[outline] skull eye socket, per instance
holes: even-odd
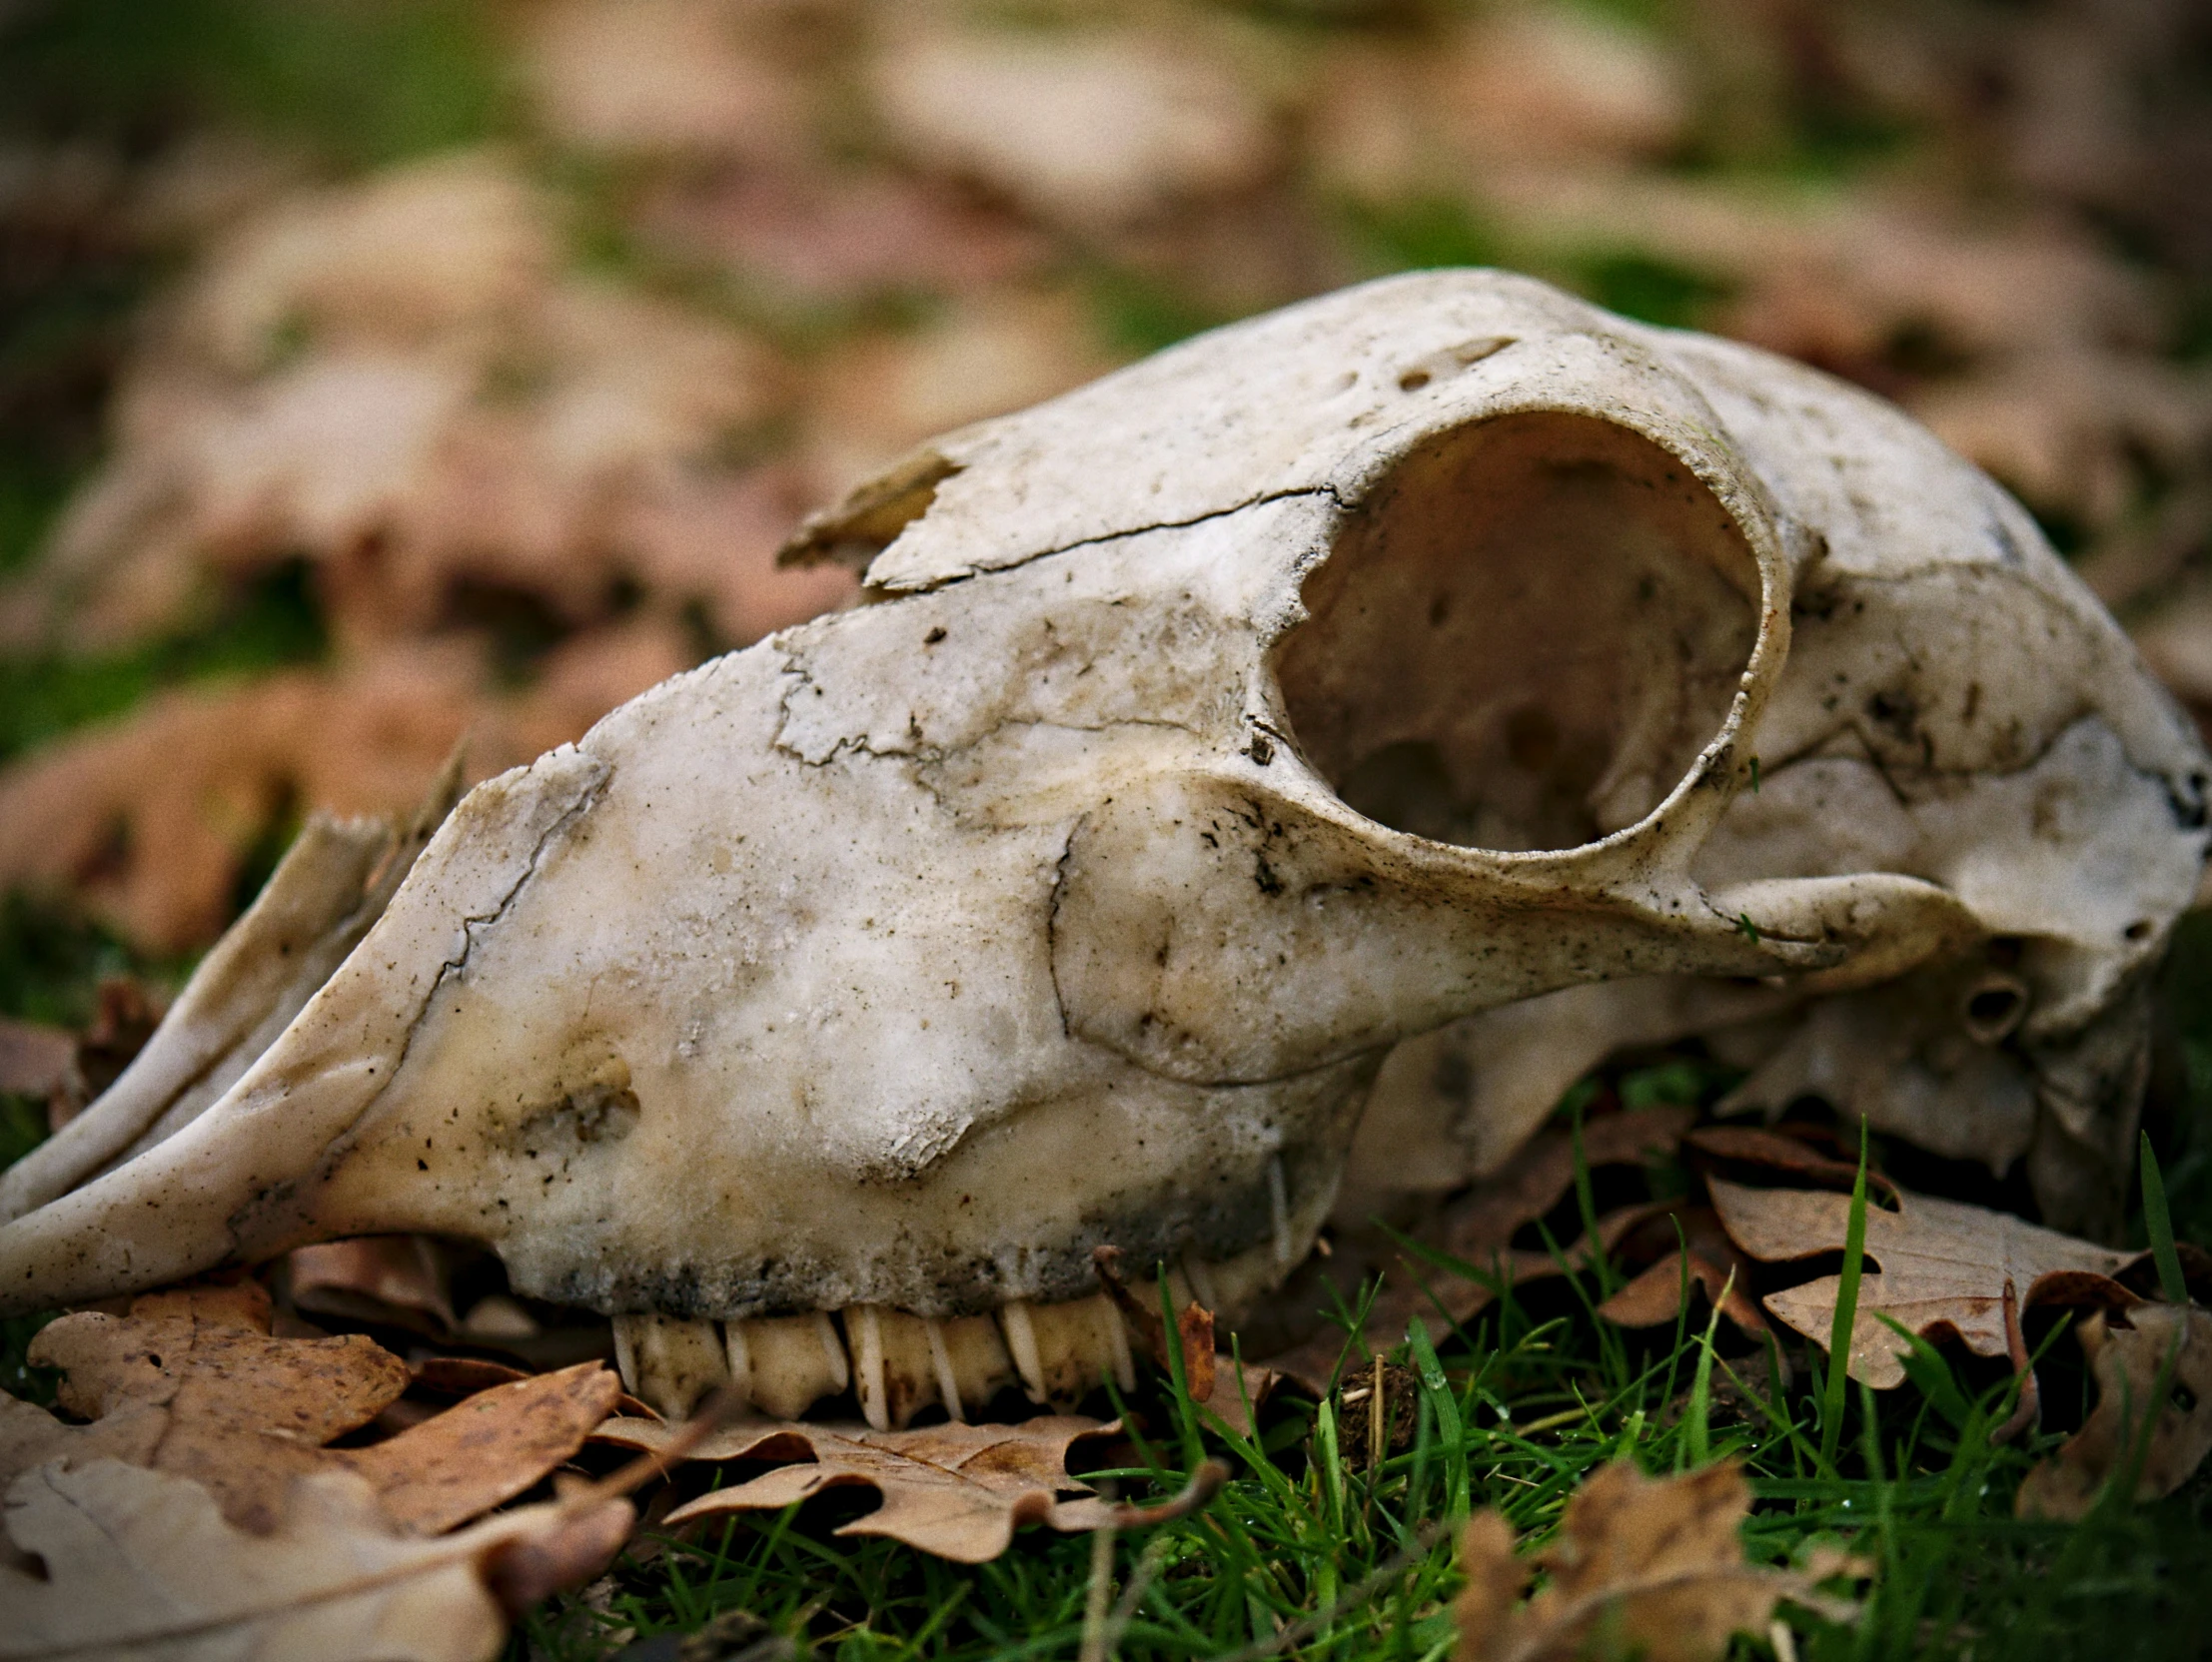
[[[1962,1022],[1969,1035],[1980,1043],[1993,1045],[2001,1042],[2017,1029],[2027,1011],[2031,991],[2023,980],[2000,971],[1991,971],[1968,988],[1961,1007]]]
[[[1639,821],[1669,793],[1721,725],[1757,638],[1759,585],[1754,559],[1739,529],[1715,496],[1675,457],[1642,435],[1592,416],[1540,412],[1496,418],[1429,439],[1367,497],[1302,592],[1309,615],[1277,647],[1274,663],[1287,714],[1306,755],[1353,809],[1396,830],[1462,846],[1521,851],[1575,847]]]

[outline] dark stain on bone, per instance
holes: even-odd
[[[634,1127],[642,1109],[631,1087],[628,1068],[619,1057],[609,1056],[579,1082],[563,1090],[560,1096],[526,1113],[514,1130],[512,1142],[534,1159],[542,1149],[572,1153],[584,1146],[621,1141]]]

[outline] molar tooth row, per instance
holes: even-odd
[[[613,1317],[616,1360],[625,1388],[669,1419],[683,1418],[716,1386],[731,1384],[749,1404],[773,1418],[794,1419],[820,1398],[853,1386],[864,1418],[878,1431],[905,1426],[921,1408],[940,1403],[955,1421],[1017,1379],[1035,1402],[1070,1405],[1106,1377],[1128,1391],[1136,1380],[1123,1317],[1105,1294],[1053,1304],[1009,1303],[993,1316],[921,1317],[883,1305],[854,1305],[841,1312],[843,1339],[826,1313],[726,1322],[648,1314]]]

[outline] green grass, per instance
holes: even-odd
[[[368,166],[482,140],[505,127],[511,95],[494,53],[486,11],[466,0],[380,0],[376,3],[290,3],[286,0],[31,0],[0,24],[0,109],[29,124],[140,136],[183,121],[230,121],[313,144],[331,160]]]
[[[1238,1438],[1164,1384],[1131,1406],[1144,1425],[1141,1457],[1102,1473],[1131,1494],[1171,1493],[1201,1450],[1228,1458],[1239,1473],[1205,1513],[1113,1541],[1113,1592],[1148,1565],[1153,1572],[1119,1647],[1123,1657],[1214,1657],[1267,1646],[1292,1625],[1314,1624],[1291,1654],[1355,1661],[1440,1658],[1451,1651],[1452,1537],[1471,1507],[1497,1507],[1521,1530],[1550,1529],[1577,1483],[1600,1465],[1625,1456],[1658,1473],[1727,1457],[1745,1460],[1758,1502],[1745,1539],[1754,1560],[1787,1563],[1817,1543],[1847,1542],[1879,1565],[1856,1630],[1788,1610],[1800,1657],[2178,1657],[2203,1654],[2188,1614],[2212,1559],[2202,1488],[2154,1508],[2099,1516],[2079,1528],[2014,1523],[2009,1495],[2036,1451],[1991,1447],[1989,1433],[2009,1409],[2010,1379],[1971,1385],[1931,1348],[1914,1358],[1920,1383],[1875,1399],[1860,1390],[1835,1422],[1810,1390],[1766,1393],[1736,1357],[1716,1353],[1710,1323],[1684,1323],[1671,1342],[1639,1349],[1608,1345],[1575,1307],[1550,1313],[1511,1301],[1479,1322],[1411,1355],[1421,1389],[1417,1442],[1370,1475],[1337,1457],[1330,1404],[1287,1403],[1263,1415],[1257,1441]],[[693,1631],[719,1609],[741,1608],[839,1658],[1074,1656],[1081,1641],[1093,1543],[1029,1532],[997,1563],[964,1570],[887,1543],[838,1541],[828,1527],[866,1504],[825,1502],[657,1543],[658,1557],[618,1566],[605,1612],[557,1603],[527,1623],[511,1654],[581,1659],[605,1654],[611,1628],[649,1635]],[[1829,1467],[1818,1450],[1839,1430],[1841,1454]],[[1739,1655],[1766,1655],[1764,1644],[1740,1640]]]
[[[979,1662],[1077,1654],[1100,1569],[1113,1598],[1142,1583],[1118,1651],[1125,1659],[1289,1655],[1345,1662],[1436,1662],[1452,1652],[1453,1538],[1472,1508],[1496,1507],[1523,1531],[1549,1531],[1576,1485],[1602,1464],[1626,1457],[1659,1474],[1728,1458],[1744,1461],[1757,1502],[1744,1539],[1754,1561],[1793,1562],[1818,1545],[1846,1544],[1876,1565],[1855,1627],[1784,1607],[1799,1657],[1829,1662],[1876,1658],[2180,1659],[2208,1653],[2198,1613],[2212,1565],[2212,1479],[2201,1476],[2165,1503],[2132,1509],[2109,1502],[2078,1527],[2015,1521],[2010,1504],[2019,1480],[2087,1411],[2091,1390],[2063,1321],[2031,1321],[2048,1427],[2009,1447],[1990,1441],[2016,1400],[2009,1370],[1915,1340],[1903,1388],[1878,1394],[1848,1381],[1809,1345],[1788,1345],[1793,1384],[1772,1383],[1780,1346],[1758,1351],[1698,1306],[1666,1332],[1626,1334],[1592,1315],[1610,1274],[1604,1267],[1512,1294],[1464,1328],[1438,1320],[1395,1355],[1421,1383],[1416,1440],[1370,1474],[1339,1445],[1333,1400],[1277,1399],[1247,1441],[1192,1404],[1175,1379],[1151,1379],[1124,1409],[1138,1427],[1134,1457],[1094,1475],[1134,1498],[1171,1494],[1201,1457],[1227,1458],[1237,1475],[1203,1514],[1097,1543],[1028,1531],[1000,1561],[970,1570],[889,1543],[836,1539],[833,1526],[870,1508],[852,1495],[716,1525],[694,1539],[656,1537],[617,1566],[598,1609],[558,1600],[524,1624],[510,1655],[581,1660],[610,1653],[611,1638],[694,1632],[717,1612],[740,1608],[839,1662],[930,1656]],[[1574,1094],[1573,1113],[1598,1096],[1710,1098],[1714,1070],[1687,1058],[1608,1078]],[[2178,1215],[2205,1206],[2203,1162],[2179,1173],[2169,1159],[2164,1187]],[[2170,999],[2212,956],[2193,931],[2167,981]],[[2202,1081],[2168,1128],[2204,1126],[2212,1104]],[[2155,1186],[2144,1224],[2152,1244],[2172,1246]],[[1854,1189],[1854,1243],[1863,1240],[1864,1171]],[[1734,1656],[1772,1656],[1766,1640],[1742,1637]],[[1654,1193],[1674,1193],[1679,1174],[1653,1171]],[[2204,1005],[2169,1012],[2186,1030]]]

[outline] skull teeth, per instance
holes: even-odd
[[[863,1417],[878,1431],[905,1426],[922,1408],[939,1404],[956,1421],[987,1403],[999,1390],[1018,1381],[1034,1402],[1071,1405],[1104,1379],[1132,1389],[1136,1375],[1122,1315],[1105,1293],[1053,1304],[1009,1303],[994,1315],[931,1319],[881,1305],[855,1305],[840,1312],[842,1335],[827,1313],[721,1322],[649,1314],[614,1317],[615,1357],[625,1388],[667,1418],[683,1418],[716,1386],[730,1385],[749,1406],[772,1418],[795,1419],[819,1399],[853,1387]]]
[[[656,1314],[617,1316],[613,1322],[617,1362],[625,1387],[668,1418],[686,1417],[699,1400],[731,1378],[730,1359],[715,1323]]]

